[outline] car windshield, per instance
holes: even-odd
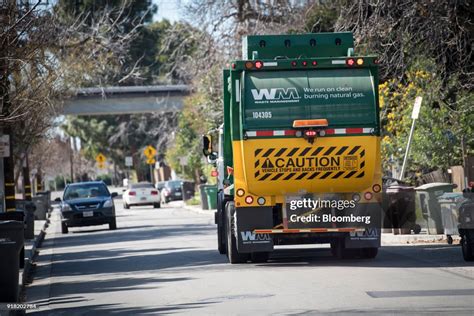
[[[130,189],[135,189],[150,188],[154,188],[152,184],[150,183],[138,183],[136,184],[132,184],[130,185]]]
[[[171,181],[167,183],[167,186],[174,189],[179,188],[181,188],[181,182],[179,181],[172,181],[171,183]]]
[[[104,184],[90,184],[84,184],[69,186],[66,190],[64,194],[64,200],[78,199],[80,198],[101,197],[106,197],[111,196],[107,188]]]

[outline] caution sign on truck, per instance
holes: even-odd
[[[364,176],[365,158],[365,150],[363,146],[340,146],[294,147],[272,148],[258,148],[254,151],[255,169],[254,177],[259,181],[293,180],[332,179],[339,179],[359,178]]]

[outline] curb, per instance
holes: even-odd
[[[29,283],[31,274],[35,259],[38,254],[37,248],[40,248],[46,234],[46,231],[50,223],[50,214],[49,212],[47,218],[38,236],[34,239],[31,251],[31,257],[25,260],[25,265],[23,269],[22,276],[22,282],[20,292],[23,293],[26,287]]]
[[[182,206],[182,207],[187,210],[200,214],[213,215],[216,210],[217,209],[203,210],[200,207],[187,205],[184,202]]]

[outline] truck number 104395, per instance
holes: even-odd
[[[264,112],[252,112],[253,118],[256,119],[268,119],[272,118],[272,112],[262,111]]]

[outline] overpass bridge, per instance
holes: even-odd
[[[76,90],[74,96],[64,101],[63,114],[68,115],[110,115],[157,112],[180,110],[183,106],[183,99],[191,93],[191,87],[187,85],[155,85],[153,86],[128,86],[106,87],[80,88]]]

